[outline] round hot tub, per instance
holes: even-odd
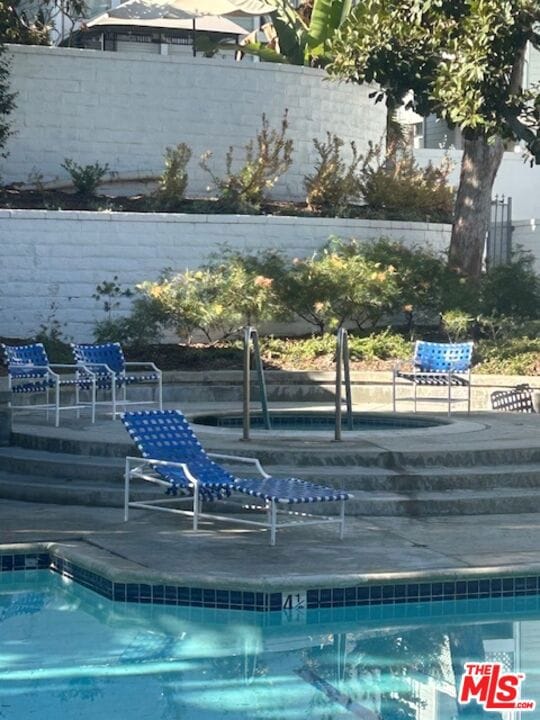
[[[443,419],[412,415],[398,414],[366,413],[353,413],[353,431],[376,431],[417,429],[438,427],[448,425],[448,421]],[[335,427],[335,415],[327,411],[282,411],[270,412],[271,426],[272,430],[297,431],[332,431]],[[192,423],[221,428],[241,428],[243,423],[242,413],[216,413],[212,414],[197,415],[192,418]],[[265,429],[264,418],[261,413],[253,412],[250,417],[250,423],[252,430]],[[345,412],[342,417],[342,431],[350,430]]]

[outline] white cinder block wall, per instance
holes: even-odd
[[[188,169],[190,195],[205,195],[210,178],[198,165],[199,156],[208,149],[214,153],[214,167],[218,175],[223,172],[225,155],[230,145],[236,147],[235,157],[242,158],[245,144],[256,135],[264,111],[272,128],[278,129],[285,109],[289,112],[289,136],[294,142],[293,166],[275,189],[275,197],[305,198],[304,176],[312,171],[317,156],[311,138],[324,138],[327,130],[337,134],[347,142],[355,140],[361,153],[366,150],[368,141],[379,141],[385,129],[385,110],[382,103],[375,105],[368,95],[373,88],[339,83],[325,79],[325,72],[315,69],[267,63],[234,63],[213,59],[25,46],[10,46],[12,61],[10,77],[12,87],[17,93],[17,107],[12,116],[15,134],[8,143],[9,158],[0,162],[0,172],[6,182],[27,182],[33,173],[41,175],[44,181],[69,180],[69,174],[59,166],[67,157],[83,165],[98,162],[125,176],[148,176],[162,173],[164,148],[185,142],[193,149],[193,156]]]
[[[17,338],[32,337],[42,324],[50,325],[52,319],[59,322],[65,335],[77,341],[92,341],[93,322],[105,318],[101,303],[92,298],[96,285],[117,275],[124,288],[146,279],[154,280],[167,266],[179,271],[200,266],[224,243],[242,251],[269,248],[280,249],[291,257],[305,257],[323,245],[330,235],[367,240],[383,235],[401,240],[408,244],[430,246],[435,250],[447,249],[450,237],[450,227],[446,225],[358,220],[294,218],[288,217],[193,215],[0,210],[0,254],[2,266],[2,282],[0,286],[0,335]]]

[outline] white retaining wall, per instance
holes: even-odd
[[[533,253],[535,260],[535,271],[540,275],[540,216],[536,219],[517,221],[513,221],[513,231],[512,244],[514,249],[518,249],[518,245],[524,250]]]
[[[212,164],[218,176],[223,172],[226,152],[231,144],[236,149],[235,158],[242,158],[245,144],[260,130],[262,113],[266,113],[271,128],[279,129],[284,110],[288,109],[290,138],[294,141],[293,166],[275,188],[275,197],[305,198],[304,176],[312,172],[317,155],[313,148],[312,137],[324,138],[327,130],[337,134],[347,142],[354,140],[360,152],[366,151],[368,140],[379,141],[385,130],[385,108],[368,97],[371,88],[329,81],[322,70],[269,63],[236,63],[200,57],[168,56],[44,47],[10,46],[12,61],[10,76],[12,89],[17,92],[16,109],[11,116],[16,133],[8,142],[9,157],[0,163],[0,172],[6,182],[27,182],[32,174],[42,175],[42,181],[69,180],[69,174],[59,166],[68,157],[81,164],[106,163],[122,177],[143,177],[163,172],[163,157],[166,147],[185,142],[193,149],[193,156],[188,168],[189,180],[188,195],[204,195],[211,178],[198,165],[200,155],[208,149],[214,153]]]
[[[36,210],[0,210],[0,253],[2,268],[2,282],[0,286],[0,335],[20,338],[34,335],[42,323],[50,324],[51,318],[59,321],[65,334],[77,341],[91,341],[94,321],[105,318],[101,303],[91,299],[97,285],[116,276],[125,288],[146,279],[154,280],[164,268],[171,267],[179,271],[199,266],[224,243],[241,250],[272,248],[284,250],[290,257],[305,257],[325,243],[330,235],[366,240],[383,235],[403,240],[408,245],[427,245],[436,250],[445,250],[449,245],[450,225],[358,220],[256,216],[194,215],[40,211]]]

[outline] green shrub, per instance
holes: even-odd
[[[523,337],[510,339],[493,341],[481,341],[475,348],[475,353],[479,363],[474,368],[475,372],[516,375],[527,375],[532,376],[540,374],[540,339]]]
[[[179,208],[184,197],[188,182],[187,165],[191,158],[192,152],[189,146],[184,143],[180,143],[174,148],[166,147],[165,160],[165,169],[159,180],[159,185],[155,197],[157,209],[167,211],[172,211]]]
[[[336,347],[336,336],[332,332],[306,338],[284,338],[266,337],[261,339],[261,348],[264,360],[269,364],[284,365],[294,367],[306,367],[317,360],[324,359],[329,366],[335,361]],[[384,360],[410,358],[412,354],[412,345],[400,335],[384,330],[383,332],[371,334],[365,337],[349,335],[349,348],[351,361],[366,360]]]
[[[380,332],[373,333],[365,337],[350,336],[349,341],[349,346],[350,356],[352,360],[374,360],[407,359],[412,356],[412,343],[399,334],[391,332],[388,328]]]
[[[338,328],[349,322],[354,322],[358,328],[372,327],[384,317],[393,306],[396,289],[393,276],[394,272],[392,267],[368,261],[360,254],[344,256],[339,245],[331,244],[306,259],[294,259],[291,269],[276,282],[276,292],[283,306],[307,322],[316,326],[321,333]]]
[[[305,177],[304,182],[307,193],[306,202],[309,210],[328,216],[341,216],[345,214],[350,203],[358,200],[361,193],[361,183],[357,173],[357,168],[361,161],[354,142],[350,142],[352,158],[348,166],[341,156],[341,150],[345,142],[336,135],[327,131],[327,142],[322,142],[314,138],[313,143],[320,157],[315,166],[315,174]]]
[[[448,177],[451,169],[449,163],[444,163],[439,167],[435,167],[430,163],[426,168],[420,168],[416,163],[410,151],[402,151],[385,158],[380,147],[370,143],[370,149],[364,158],[359,171],[361,192],[364,200],[371,210],[380,211],[382,216],[406,219],[439,222],[450,222],[453,214],[454,198],[454,189],[448,185]]]
[[[513,255],[510,263],[492,268],[481,278],[480,295],[480,311],[486,315],[503,316],[511,316],[521,318],[540,318],[540,276],[534,272],[534,258],[531,253],[519,251]]]
[[[7,118],[15,108],[15,94],[10,91],[9,75],[10,67],[10,61],[5,57],[6,49],[0,42],[0,157],[6,157],[6,153],[4,149],[8,139],[13,133],[11,125]],[[4,9],[4,12],[10,12],[12,7]]]
[[[159,342],[163,334],[162,329],[167,320],[162,311],[161,307],[150,298],[146,297],[136,297],[133,301],[129,315],[115,318],[109,317],[95,324],[93,333],[95,341],[99,343],[118,342],[125,346],[140,347]]]
[[[61,165],[70,175],[73,183],[77,191],[80,195],[85,195],[90,196],[95,195],[97,188],[109,170],[109,164],[101,165],[97,162],[93,164],[82,166],[67,157]]]
[[[239,171],[233,172],[233,147],[231,146],[226,156],[226,175],[222,178],[215,175],[208,165],[212,152],[207,152],[201,157],[200,166],[209,173],[218,192],[219,205],[224,212],[249,213],[258,212],[265,197],[265,192],[272,187],[282,174],[288,170],[292,162],[293,141],[285,138],[288,127],[287,111],[284,112],[280,130],[271,130],[265,113],[262,117],[262,128],[257,135],[255,143],[251,139],[245,147],[245,158]]]
[[[470,337],[471,329],[475,319],[469,315],[469,314],[459,310],[452,310],[444,313],[441,318],[442,329],[447,333],[449,341],[454,342],[458,342],[463,341]]]
[[[152,299],[160,308],[167,325],[175,330],[179,336],[185,337],[189,343],[196,331],[202,333],[210,343],[214,337],[222,338],[227,337],[239,330],[242,326],[283,316],[283,311],[274,292],[274,279],[262,273],[260,269],[273,267],[277,275],[280,262],[278,254],[269,253],[258,256],[247,256],[225,249],[219,261],[215,259],[199,270],[173,274],[169,273],[156,282],[146,282],[138,286],[145,296]]]

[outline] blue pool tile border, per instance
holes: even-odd
[[[116,582],[66,559],[44,552],[20,553],[0,553],[0,572],[24,571],[46,569],[51,570],[87,588],[112,601],[128,603],[181,606],[196,608],[236,610],[264,612],[328,609],[368,606],[372,608],[385,605],[397,606],[423,602],[436,603],[442,601],[492,599],[540,595],[540,576],[532,575],[450,580],[418,581],[395,583],[352,585],[348,587],[330,588],[312,588],[292,593],[288,591],[252,591],[193,587],[173,585],[130,582]]]

